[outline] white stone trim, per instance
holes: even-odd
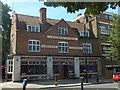
[[[55,39],[59,39],[70,40],[78,40],[78,38],[72,37],[68,37],[56,36],[47,35],[47,38]]]
[[[69,46],[69,49],[73,49],[82,50],[83,48],[84,47],[79,47],[73,46]]]
[[[108,54],[102,54],[102,56],[111,56]]]
[[[99,21],[98,22],[98,23],[105,24],[110,25],[108,24],[112,25],[113,24],[105,22]]]
[[[74,58],[74,63],[75,73],[75,77],[78,78],[80,77],[80,68],[79,61],[79,57],[75,57],[77,58]]]
[[[106,65],[106,67],[120,67],[120,65]]]
[[[56,45],[41,45],[41,48],[58,48],[58,46]]]
[[[112,45],[109,43],[101,43],[101,45]]]

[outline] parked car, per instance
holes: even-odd
[[[113,80],[116,81],[120,81],[120,72],[115,72],[117,73],[113,74]]]

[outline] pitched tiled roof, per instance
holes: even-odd
[[[31,16],[19,14],[16,14],[17,18],[17,21],[24,22],[28,25],[40,26],[39,25],[41,24],[39,18],[40,17]],[[75,29],[80,30],[85,30],[83,28],[83,24],[75,22],[66,21],[66,22],[71,28],[75,28],[73,30]],[[52,19],[48,19],[47,17],[47,24],[49,25],[49,29],[51,25],[52,26],[59,22],[61,20]]]

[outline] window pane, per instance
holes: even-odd
[[[53,74],[59,74],[59,65],[53,65]]]
[[[100,14],[96,16],[99,18],[101,18],[101,14]]]
[[[29,50],[31,51],[32,50],[32,46],[30,44],[29,46]]]
[[[68,48],[66,46],[65,51],[66,52],[68,52]]]
[[[29,41],[29,44],[32,44],[32,41]]]
[[[33,47],[33,51],[35,51],[36,50],[34,45]]]
[[[65,35],[69,34],[68,33],[68,29],[66,27],[65,29]]]
[[[41,50],[40,49],[39,45],[38,47],[37,45],[37,51]]]
[[[41,65],[41,74],[47,74],[47,65]]]
[[[13,67],[11,65],[11,71],[9,72],[12,72]]]
[[[35,32],[35,26],[32,26],[32,32]]]
[[[9,65],[8,72],[10,72],[11,65],[10,67]]]
[[[28,31],[31,31],[31,26],[28,26]]]
[[[11,61],[11,65],[13,65],[13,61]]]
[[[60,46],[59,48],[59,52],[62,52],[62,50]]]
[[[61,43],[61,46],[64,46],[64,43]]]
[[[64,47],[60,48],[62,49],[61,52],[64,52]]]
[[[40,45],[40,43],[41,42],[37,41],[37,45]]]
[[[62,33],[64,36],[64,28],[62,28]]]
[[[9,66],[11,63],[11,61],[9,61]]]
[[[59,43],[59,47],[60,46],[63,44]]]
[[[36,32],[39,32],[39,27],[36,27]]]
[[[61,28],[58,28],[58,34],[61,34]]]
[[[34,42],[33,40],[33,44],[36,44],[35,40]]]
[[[65,45],[66,46],[68,46],[66,42]]]
[[[39,61],[37,61],[37,64],[39,64]]]

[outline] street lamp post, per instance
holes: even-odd
[[[87,71],[87,63],[86,50],[86,28],[85,27],[86,27],[84,23],[84,37],[85,42],[84,47],[85,45],[84,49],[85,47],[84,51],[84,55],[86,68],[86,76],[85,74],[86,78],[86,83],[88,83],[88,79],[87,75],[88,77],[87,73],[88,69]]]

